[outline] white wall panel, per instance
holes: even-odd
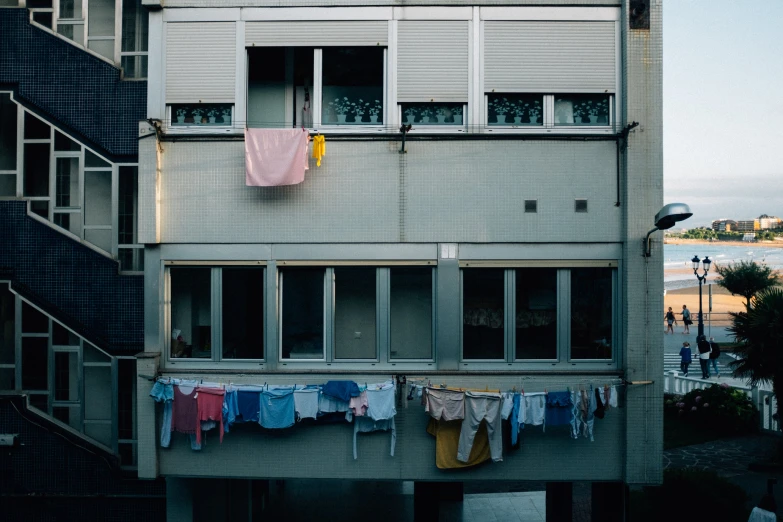
[[[327,46],[386,46],[388,42],[388,21],[297,21],[255,22],[247,21],[246,26],[245,46],[273,46],[277,47],[300,46],[322,47]]]

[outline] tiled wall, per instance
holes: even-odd
[[[27,216],[25,201],[0,201],[0,274],[0,278],[10,278],[15,289],[88,339],[113,352],[134,354],[143,350],[143,276],[118,275],[117,263],[68,238],[51,228]]]
[[[138,121],[145,118],[147,81],[120,81],[120,70],[80,49],[30,24],[27,9],[0,9],[0,87],[5,85],[15,89],[18,100],[92,147],[114,159],[134,161],[137,153]]]
[[[14,495],[3,499],[3,519],[8,520],[114,520],[118,521],[159,520],[165,516],[165,485],[162,480],[142,481],[120,477],[119,470],[111,468],[102,455],[83,448],[54,432],[56,428],[25,410],[23,398],[0,397],[0,432],[18,434],[21,445],[0,452],[0,469],[4,470],[0,484],[0,495]],[[24,497],[32,493],[37,495],[31,499]],[[74,497],[70,502],[66,497]],[[44,495],[54,497],[48,499]]]

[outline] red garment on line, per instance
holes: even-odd
[[[189,434],[196,433],[199,424],[198,420],[197,403],[195,395],[195,388],[187,395],[180,390],[180,386],[174,386],[174,398],[172,406],[172,431]]]
[[[225,393],[225,389],[199,387],[196,388],[197,396],[197,408],[198,408],[196,432],[196,439],[197,443],[201,444],[201,421],[214,421],[219,423],[220,443],[222,440],[224,431],[222,409]]]

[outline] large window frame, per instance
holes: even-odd
[[[621,306],[617,262],[605,262],[580,264],[574,263],[569,266],[544,265],[538,266],[527,263],[470,262],[464,261],[460,263],[460,341],[459,364],[462,369],[493,369],[510,367],[547,370],[566,369],[615,369],[620,365],[621,350],[619,342],[620,338],[619,311]],[[543,359],[516,359],[516,342],[517,328],[507,326],[516,324],[516,290],[517,270],[540,268],[556,268],[557,285],[556,290],[557,301],[556,312],[557,349],[555,358]],[[612,322],[611,345],[611,358],[601,359],[573,358],[571,347],[571,269],[602,267],[611,270],[612,295],[611,312]],[[464,332],[464,278],[465,270],[484,270],[488,269],[504,270],[503,359],[465,359]]]
[[[218,363],[222,365],[236,363],[242,365],[252,364],[259,365],[264,365],[268,362],[270,348],[266,342],[266,335],[267,325],[264,324],[262,333],[263,345],[263,358],[223,358],[223,269],[240,268],[254,269],[261,271],[262,287],[259,294],[263,300],[261,310],[262,317],[266,318],[269,304],[267,287],[266,272],[267,268],[264,262],[199,263],[200,262],[166,262],[164,271],[165,283],[165,290],[164,347],[166,364],[171,365],[185,364],[189,366],[201,363],[209,366]],[[172,310],[173,304],[171,268],[198,268],[210,270],[210,337],[211,353],[210,358],[172,357]]]
[[[615,133],[617,125],[617,95],[613,93],[582,91],[576,93],[485,93],[483,98],[484,112],[483,130],[488,133],[526,133],[537,134],[544,133],[609,134]],[[608,97],[608,115],[607,122],[584,124],[563,124],[556,121],[555,113],[556,99],[560,97],[566,97],[571,95],[575,96],[588,95],[604,95]],[[534,125],[527,123],[508,123],[502,124],[490,123],[490,98],[501,98],[510,95],[531,95],[540,97],[542,101],[541,108],[540,123]]]
[[[283,300],[285,280],[285,266],[296,267],[296,263],[286,265],[283,261],[277,275],[278,287],[277,299],[278,321],[277,357],[279,366],[289,369],[294,368],[336,366],[343,368],[391,367],[407,365],[434,366],[436,358],[436,268],[432,262],[417,263],[407,262],[391,265],[369,265],[360,263],[300,265],[323,269],[324,285],[323,300],[324,304],[323,319],[323,357],[309,359],[283,358]],[[335,276],[335,268],[375,268],[375,331],[375,353],[373,358],[352,359],[338,358],[335,354],[335,324],[337,283]],[[431,277],[430,358],[397,358],[392,355],[391,278],[391,270],[396,267],[416,267],[429,268]]]

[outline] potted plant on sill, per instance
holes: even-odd
[[[180,124],[184,124],[187,111],[187,109],[183,107],[176,109],[176,113],[177,123]]]
[[[502,125],[506,124],[506,115],[509,111],[510,107],[507,98],[500,98],[502,99],[495,98],[491,104],[491,108],[494,112],[496,116],[496,123]]]
[[[593,105],[590,113],[590,117],[591,123],[598,124],[608,124],[608,113],[609,115],[608,99],[604,98]]]
[[[375,124],[379,123],[379,116],[382,109],[382,103],[378,100],[374,100],[374,103],[370,104],[369,101],[366,105],[366,112],[368,112],[370,116],[370,123]]]
[[[451,111],[445,106],[439,106],[433,109],[434,114],[436,117],[438,124],[445,124],[446,118],[450,115]]]
[[[461,125],[463,124],[462,113],[462,106],[457,106],[452,109],[453,124],[457,125]]]
[[[332,111],[336,115],[338,124],[345,124],[347,115],[351,112],[351,103],[347,97],[343,97],[342,99],[338,97],[333,102],[329,102],[329,106]]]
[[[194,124],[198,125],[202,123],[202,121],[203,109],[197,108],[191,111],[191,112],[193,119]]]
[[[406,119],[406,124],[413,124],[417,115],[419,111],[416,106],[409,106],[404,112]],[[421,116],[420,119],[421,122]]]
[[[209,124],[214,124],[216,123],[216,119],[219,113],[219,109],[217,108],[212,108],[208,110],[207,111],[207,115]]]
[[[536,100],[529,105],[528,112],[529,123],[533,124],[537,124],[541,113],[541,102],[538,100]],[[526,108],[528,105],[526,103]]]
[[[225,108],[221,111],[223,123],[226,125],[230,125],[231,123],[231,108],[229,107],[230,108]]]
[[[529,105],[521,100],[517,103],[510,104],[510,111],[513,115],[514,119],[514,125],[520,125],[522,122],[522,117],[528,115],[528,109]]]

